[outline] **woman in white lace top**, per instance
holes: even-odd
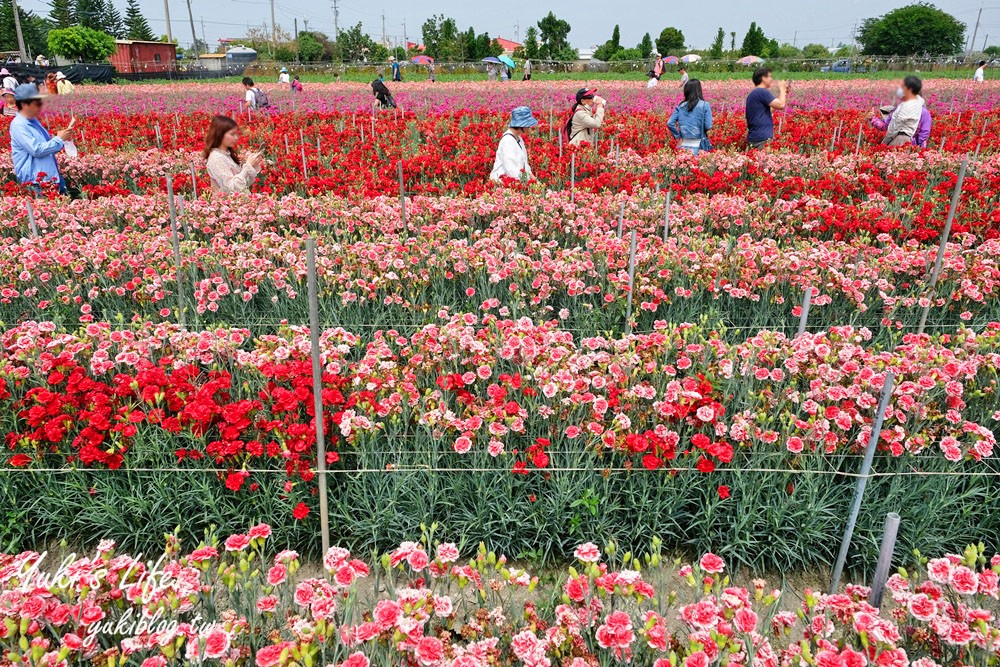
[[[235,192],[249,192],[251,185],[258,174],[263,160],[260,154],[255,152],[248,155],[243,162],[235,149],[240,139],[240,132],[237,123],[229,117],[215,115],[211,122],[206,136],[203,156],[206,161],[206,168],[212,180],[213,189],[218,192],[230,193]]]

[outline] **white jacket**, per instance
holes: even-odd
[[[501,138],[498,146],[494,165],[490,175],[491,180],[498,181],[504,176],[516,179],[524,178],[530,180],[532,176],[525,145],[522,139],[509,130]]]
[[[217,148],[211,152],[206,162],[206,168],[211,178],[214,189],[219,192],[229,193],[236,192],[249,192],[251,185],[258,174],[258,171],[246,163],[241,166],[234,161],[228,152]]]
[[[923,97],[917,96],[911,100],[900,102],[892,113],[892,117],[889,125],[886,131],[886,137],[893,138],[900,134],[911,137],[913,137],[918,126],[924,104]]]

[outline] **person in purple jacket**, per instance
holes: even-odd
[[[926,148],[932,127],[932,118],[930,113],[926,106],[923,106],[917,128],[911,140],[911,144],[917,147]],[[883,106],[877,110],[877,112],[871,120],[871,125],[880,131],[884,132],[890,123],[894,107],[890,106]]]

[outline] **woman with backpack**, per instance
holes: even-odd
[[[203,152],[207,171],[210,176],[214,190],[221,193],[250,192],[250,187],[260,171],[264,159],[259,152],[250,153],[243,161],[235,148],[240,140],[240,129],[233,119],[223,116],[214,116],[206,134]]]
[[[700,80],[691,78],[684,86],[684,100],[675,108],[670,117],[667,124],[669,130],[674,137],[680,140],[680,147],[691,152],[696,155],[701,151],[707,151],[713,149],[707,135],[712,126],[712,114],[710,104],[704,100]]]
[[[596,96],[596,89],[581,88],[576,94],[576,102],[570,113],[570,117],[565,126],[564,139],[574,146],[579,146],[584,143],[596,144],[596,131],[602,127],[605,114],[605,108],[606,102],[603,98]]]

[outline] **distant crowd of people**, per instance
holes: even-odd
[[[60,72],[51,73],[42,83],[29,76],[22,81],[0,68],[5,116],[13,116],[10,126],[12,159],[17,180],[37,188],[40,174],[64,193],[67,189],[55,156],[61,152],[75,152],[73,123],[51,136],[38,119],[47,96],[72,94],[74,85]],[[241,157],[237,149],[241,138],[239,125],[231,118],[219,115],[212,118],[205,138],[203,157],[214,188],[222,192],[248,192],[265,161],[260,151]],[[923,83],[916,75],[905,76],[895,93],[895,104],[875,108],[869,123],[883,133],[881,144],[888,146],[927,146],[933,120],[921,94]],[[709,134],[713,127],[712,106],[704,97],[701,81],[689,78],[683,66],[678,70],[683,98],[672,111],[666,124],[678,147],[695,155],[713,149]],[[747,96],[745,106],[746,150],[764,149],[775,137],[774,111],[787,109],[791,87],[786,81],[774,81],[771,70],[763,66],[752,73],[753,88]],[[508,126],[498,143],[490,178],[495,181],[533,178],[524,136],[539,123],[528,106],[517,106],[512,112]],[[577,90],[574,103],[559,125],[560,142],[575,146],[597,143],[599,130],[604,126],[608,104],[592,87]],[[269,96],[251,77],[242,79],[246,107],[260,112],[271,107]],[[371,85],[374,106],[385,109],[398,107],[381,75]],[[281,68],[277,82],[297,94],[304,90],[298,75],[291,76],[287,68]],[[651,71],[651,81],[659,82],[664,74],[662,60],[658,57]],[[390,60],[392,81],[401,81],[402,75],[398,62]],[[984,81],[985,60],[974,73],[974,81]],[[525,63],[525,79],[530,79],[530,64]]]
[[[921,96],[922,82],[918,77],[911,75],[904,78],[895,93],[896,104],[875,108],[870,124],[883,133],[881,144],[895,147],[908,145],[926,147],[931,132],[932,120],[930,112]],[[746,127],[745,146],[747,150],[764,149],[775,138],[774,111],[786,110],[791,89],[789,82],[775,81],[769,68],[761,67],[752,73],[753,88],[747,96],[744,110]],[[672,111],[666,125],[679,148],[695,155],[713,148],[709,135],[713,126],[712,105],[705,100],[700,80],[689,78],[683,66],[680,70],[683,99]],[[494,180],[532,178],[524,138],[526,131],[538,124],[529,107],[519,107],[513,110],[509,127],[500,139],[490,177]],[[571,144],[594,143],[597,130],[604,124],[606,101],[596,95],[596,90],[584,88],[577,92],[576,101],[562,130],[564,138]],[[659,82],[664,74],[654,65],[650,81]],[[977,70],[976,81],[982,81],[982,72]]]

